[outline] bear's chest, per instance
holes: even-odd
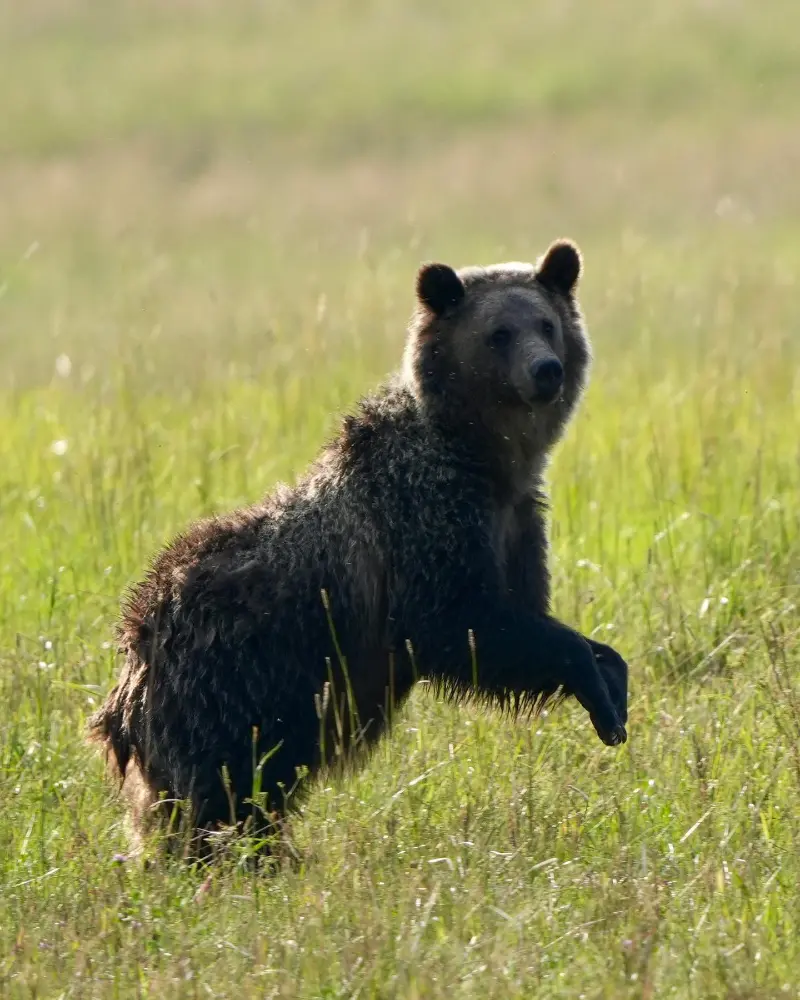
[[[522,531],[518,508],[509,504],[498,508],[494,513],[491,528],[491,543],[496,563],[502,579],[505,580],[507,570],[511,556],[520,543]]]

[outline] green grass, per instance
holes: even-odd
[[[646,10],[632,0],[595,4],[500,1],[488,8],[454,3],[144,3],[38,0],[0,10],[0,800],[0,996],[33,997],[717,998],[755,1000],[800,995],[800,506],[800,418],[797,188],[800,12],[790,0],[761,5],[684,0]],[[127,849],[121,806],[81,734],[119,668],[110,644],[119,597],[163,541],[194,517],[247,501],[301,471],[350,405],[399,361],[418,262],[438,257],[456,264],[534,258],[559,235],[575,237],[587,258],[582,297],[597,355],[590,392],[551,468],[556,611],[571,624],[612,638],[632,664],[629,743],[618,751],[602,747],[579,706],[569,704],[531,725],[437,702],[422,687],[361,772],[322,782],[291,830],[301,867],[258,877],[236,858],[208,874],[118,860]]]

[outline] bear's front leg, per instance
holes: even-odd
[[[437,677],[466,687],[475,684],[483,693],[503,698],[505,693],[533,696],[560,685],[588,711],[599,738],[610,747],[627,741],[624,724],[618,715],[612,696],[589,643],[580,633],[549,617],[534,615],[483,593],[455,608],[420,610],[408,629],[421,674],[433,678]]]

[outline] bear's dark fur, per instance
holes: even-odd
[[[160,798],[189,805],[190,828],[197,834],[250,815],[255,761],[272,751],[261,772],[261,786],[279,815],[302,767],[314,772],[349,745],[374,741],[419,676],[458,696],[473,690],[507,707],[536,709],[550,699],[573,694],[589,713],[597,733],[609,746],[626,741],[627,665],[613,649],[583,637],[551,617],[543,488],[544,463],[580,399],[590,363],[590,346],[575,293],[582,262],[576,246],[559,240],[535,266],[514,263],[455,271],[440,263],[421,267],[403,368],[344,421],[341,431],[295,488],[281,487],[255,506],[197,523],[165,549],[125,603],[118,636],[126,661],[119,681],[91,722],[91,737],[106,748],[112,765],[132,793],[139,825]]]

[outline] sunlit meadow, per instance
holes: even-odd
[[[676,0],[671,5],[501,0],[488,7],[445,0],[275,2],[11,0],[0,7],[0,996],[28,997],[671,998],[757,1000],[800,996],[800,376],[800,9],[794,1]],[[422,687],[362,772],[321,782],[290,830],[298,862],[256,875],[237,852],[211,872],[130,860],[121,805],[83,736],[85,722],[119,669],[112,641],[119,596],[161,544],[192,518],[248,501],[301,473],[345,410],[399,362],[417,265],[433,257],[456,265],[534,258],[557,236],[574,237],[586,255],[582,299],[597,354],[591,389],[550,469],[555,609],[566,621],[614,642],[631,662],[629,743],[606,749],[577,705],[567,704],[532,724],[438,702]]]

